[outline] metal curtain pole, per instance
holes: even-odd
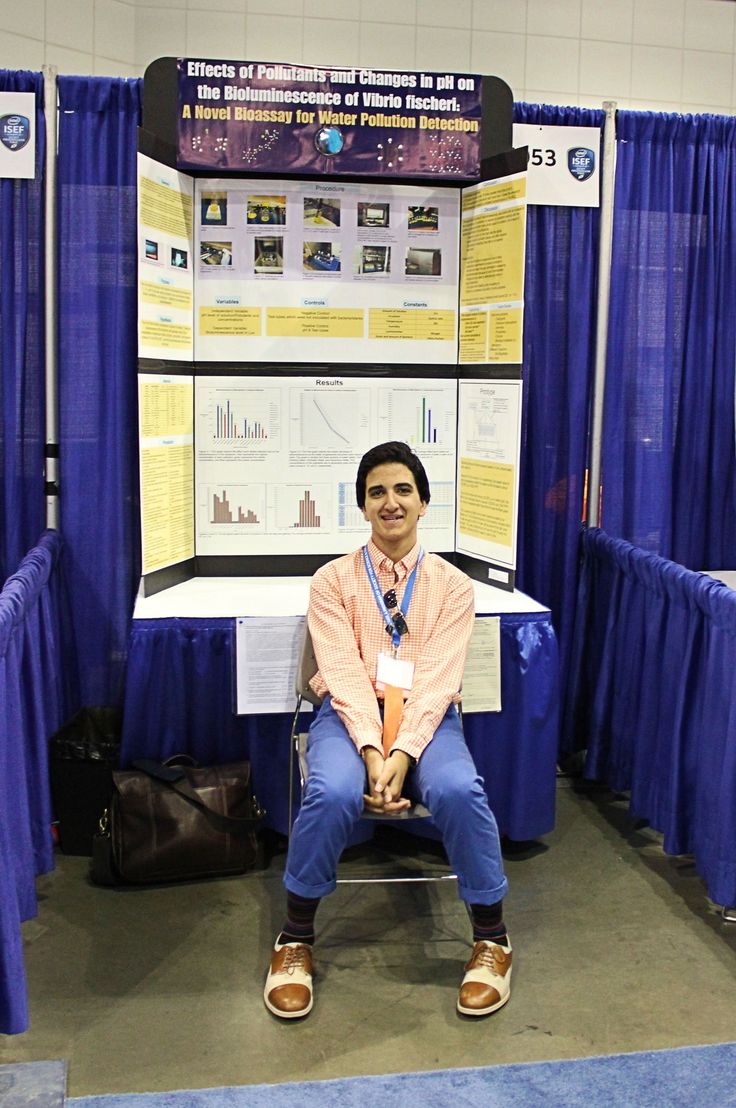
[[[46,128],[45,189],[45,379],[46,415],[45,475],[46,511],[46,527],[58,529],[59,519],[59,498],[58,469],[59,465],[57,343],[57,263],[56,240],[56,176],[57,154],[57,67],[44,65],[44,108]]]
[[[606,114],[604,127],[601,193],[601,202],[595,363],[589,469],[587,522],[590,527],[599,527],[600,515],[601,452],[604,396],[605,388],[611,265],[615,178],[615,124],[616,102],[608,100],[602,104]]]

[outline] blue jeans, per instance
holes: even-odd
[[[408,772],[403,795],[415,795],[427,806],[440,833],[453,871],[457,874],[459,897],[468,903],[490,905],[502,900],[507,891],[497,826],[483,786],[465,742],[456,709],[451,705],[414,769]],[[362,815],[366,782],[365,766],[328,696],[309,730],[307,749],[309,772],[302,804],[290,838],[284,881],[287,890],[307,898],[320,898],[335,889],[337,863],[353,828]]]

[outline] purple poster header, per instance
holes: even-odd
[[[481,113],[481,76],[465,74],[365,69],[318,68],[291,64],[178,59],[178,166],[183,169],[310,175],[314,174],[475,179],[479,177]]]

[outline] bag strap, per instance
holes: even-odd
[[[182,767],[165,765],[146,758],[132,762],[133,767],[153,778],[160,781],[201,810],[214,817],[224,830],[245,832],[255,827],[265,814],[253,796],[252,800],[253,815],[247,817],[237,817],[225,815],[206,803],[189,782]]]

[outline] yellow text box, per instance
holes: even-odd
[[[510,464],[465,458],[461,458],[459,497],[459,531],[484,541],[511,547],[513,532],[513,499],[515,466]]]
[[[192,231],[192,199],[184,193],[156,182],[145,176],[140,176],[139,183],[140,220],[143,225],[182,238],[190,238]]]
[[[461,238],[462,254],[460,300],[461,306],[498,303],[504,301],[521,301],[523,297],[523,268],[526,210],[523,206],[479,214],[463,221]]]
[[[140,386],[140,434],[142,439],[185,436],[193,434],[193,385],[191,379],[179,382],[144,381]]]
[[[488,337],[488,312],[465,312],[460,315],[460,332],[459,359],[460,363],[485,363],[487,359]]]
[[[260,307],[204,307],[199,310],[199,335],[204,336],[220,336],[257,337],[262,334],[261,311]]]
[[[521,308],[495,309],[489,313],[490,330],[489,353],[488,361],[492,363],[522,363],[522,331],[523,313]]]
[[[362,338],[364,331],[364,313],[362,309],[298,308],[277,308],[271,307],[266,309],[266,333],[270,337]]]
[[[192,343],[192,327],[160,321],[141,320],[140,340],[142,345],[171,349],[178,349],[190,347]]]
[[[435,341],[455,341],[456,313],[451,309],[376,309],[369,310],[369,339],[380,340],[405,339]]]
[[[523,200],[526,196],[526,177],[513,180],[502,180],[492,184],[485,185],[475,190],[465,192],[462,201],[462,212],[472,211],[480,207],[499,204],[506,202]]]
[[[141,451],[141,504],[142,510],[143,570],[144,574],[194,556],[193,478],[193,444],[150,447]]]
[[[191,310],[192,304],[192,289],[159,284],[152,282],[142,281],[140,285],[141,300],[146,303],[154,304],[164,307]]]

